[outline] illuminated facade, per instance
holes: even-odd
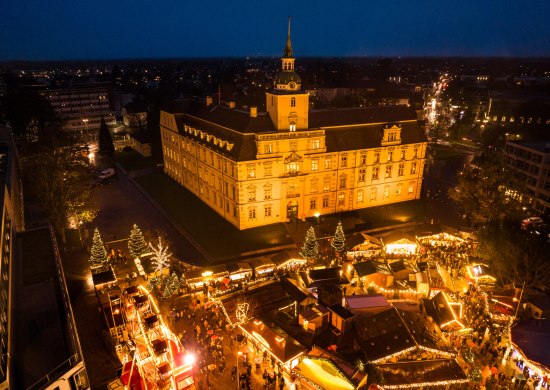
[[[295,71],[289,31],[281,67],[274,89],[266,94],[267,113],[258,112],[254,106],[248,111],[213,104],[212,98],[207,97],[205,103],[190,100],[178,102],[162,111],[160,120],[165,172],[237,228],[244,229],[280,222],[371,207],[416,199],[420,197],[426,148],[426,139],[413,111],[404,106],[375,107],[309,111],[309,95],[302,91],[301,78]]]

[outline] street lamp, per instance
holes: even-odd
[[[240,389],[240,384],[239,367],[239,355],[240,357],[243,353],[240,351],[238,351],[237,354],[237,363],[236,361],[237,371],[237,389]]]

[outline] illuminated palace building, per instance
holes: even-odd
[[[289,27],[289,32],[274,90],[266,93],[267,113],[259,112],[255,106],[248,111],[236,109],[232,102],[228,106],[214,105],[211,97],[207,97],[205,102],[190,100],[175,102],[171,108],[162,111],[160,120],[165,172],[240,230],[300,218],[336,213],[416,199],[420,196],[426,148],[426,139],[413,111],[405,106],[354,108],[331,110],[309,110],[309,94],[302,91],[301,79],[295,70]]]

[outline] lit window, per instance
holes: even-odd
[[[345,195],[344,193],[340,193],[338,196],[338,206],[344,206],[345,204]]]
[[[411,167],[411,175],[414,174],[416,174],[417,168],[417,162],[412,162]]]
[[[311,163],[311,171],[317,171],[318,169],[318,161],[317,159],[313,159]]]
[[[296,130],[296,124],[293,122],[291,122],[289,127],[289,131],[291,132],[295,132]]]
[[[254,178],[255,176],[255,166],[251,165],[247,166],[247,176],[250,178]]]
[[[414,183],[411,182],[408,187],[408,192],[409,194],[413,193],[414,189]]]
[[[287,165],[287,173],[292,175],[293,174],[297,174],[299,171],[299,164],[296,163],[296,162],[292,162],[288,164]]]
[[[385,174],[385,178],[390,178],[392,174],[392,165],[387,165],[386,167]]]
[[[390,160],[391,162],[393,157],[393,153],[392,151],[388,151],[387,159],[388,163]]]
[[[363,201],[363,190],[359,190],[357,194],[357,201],[358,203],[362,203]]]
[[[323,191],[326,192],[330,191],[330,179],[329,177],[325,177],[323,181]]]
[[[401,195],[402,191],[402,184],[398,184],[396,188],[396,195]]]
[[[271,144],[265,144],[264,147],[264,154],[269,154],[273,153],[273,145]]]
[[[374,187],[372,188],[371,189],[370,196],[370,200],[373,201],[375,201],[377,197],[377,189],[378,188]]]
[[[325,169],[331,169],[331,160],[330,158],[326,158],[325,161]]]
[[[248,201],[251,202],[256,200],[256,190],[254,189],[249,189],[248,192]]]
[[[383,194],[384,199],[388,198],[389,196],[390,190],[390,186],[385,186],[384,189],[384,196]]]
[[[312,140],[311,148],[314,149],[319,149],[320,147],[320,140]]]

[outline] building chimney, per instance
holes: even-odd
[[[213,100],[212,96],[206,96],[206,101],[205,99],[206,106],[209,106],[213,104]]]
[[[250,107],[250,117],[254,118],[257,117],[257,107]]]
[[[234,109],[236,105],[235,101],[229,101],[228,104],[230,109]]]

